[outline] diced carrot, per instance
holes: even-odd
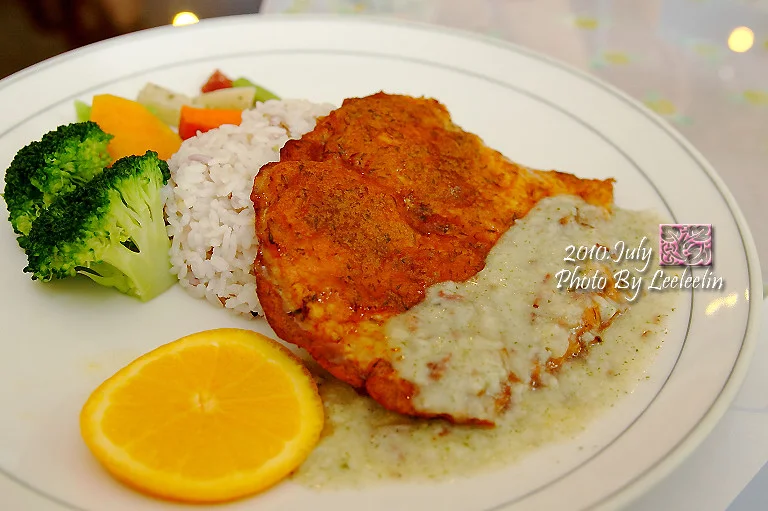
[[[214,73],[209,77],[206,83],[202,86],[201,91],[203,93],[221,89],[233,87],[233,81],[230,79],[220,71],[217,68]]]
[[[107,133],[111,134],[115,137],[109,143],[108,150],[114,161],[122,157],[130,155],[142,155],[148,150],[156,151],[161,159],[167,160],[178,150],[181,144],[180,137],[142,104],[131,100],[108,94],[94,96],[91,110],[90,119],[95,122]]]
[[[184,105],[181,108],[181,113],[179,125],[179,134],[183,140],[196,136],[198,131],[205,132],[211,129],[217,128],[225,124],[240,125],[242,118],[242,110],[197,108]]]

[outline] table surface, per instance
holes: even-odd
[[[715,167],[735,197],[748,222],[758,248],[764,279],[768,282],[768,230],[763,204],[768,197],[768,0],[283,0],[186,0],[183,7],[203,18],[245,13],[326,12],[375,15],[422,21],[470,30],[515,42],[552,56],[591,73],[629,93],[669,121],[704,154]],[[634,504],[630,511],[657,509],[682,509],[743,511],[768,509],[768,468],[764,468],[742,493],[744,487],[768,458],[768,400],[763,389],[768,388],[768,330],[764,327],[753,367],[740,397],[709,440],[679,469],[650,494]],[[0,47],[5,50],[0,61],[0,78],[61,52],[122,33],[170,23],[180,4],[174,0],[81,0],[72,8],[63,0],[0,0],[0,7],[5,15],[0,22]],[[715,497],[706,497],[705,485],[718,487]],[[691,500],[692,492],[700,493],[698,504]],[[682,486],[691,488],[689,495],[679,491]]]

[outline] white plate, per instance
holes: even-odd
[[[736,202],[702,156],[665,123],[625,95],[588,76],[529,51],[494,40],[418,25],[333,18],[238,17],[204,22],[192,27],[155,29],[101,43],[44,62],[0,82],[0,164],[4,168],[20,147],[60,124],[74,121],[72,100],[104,92],[133,96],[149,80],[191,93],[214,68],[249,77],[284,96],[339,103],[344,97],[368,94],[380,90],[436,97],[447,105],[455,121],[516,161],[538,168],[555,168],[587,177],[617,177],[616,202],[625,208],[656,207],[679,222],[715,225],[715,270],[727,283],[724,292],[686,292],[649,381],[572,443],[540,450],[514,466],[487,475],[440,484],[394,484],[362,491],[315,493],[290,482],[229,507],[239,509],[369,509],[513,510],[617,508],[664,476],[707,435],[732,399],[747,367],[758,319],[761,283],[756,251]],[[90,392],[105,378],[140,354],[193,331],[222,326],[254,327],[270,333],[265,324],[233,317],[187,295],[178,286],[147,306],[82,279],[48,286],[35,284],[21,271],[26,261],[16,244],[8,222],[0,222],[0,278],[4,286],[0,309],[0,470],[4,475],[3,509],[158,510],[174,507],[123,488],[101,470],[78,437],[78,411]]]

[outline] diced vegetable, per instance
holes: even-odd
[[[201,94],[192,99],[192,106],[203,108],[236,110],[245,110],[253,107],[256,91],[256,87],[236,87],[216,90],[211,92]]]
[[[186,95],[177,93],[168,89],[152,83],[147,83],[138,94],[137,101],[148,108],[164,122],[170,126],[177,127],[179,123],[181,105],[192,105],[192,98]]]
[[[130,155],[142,155],[149,150],[155,151],[162,160],[166,160],[180,148],[181,138],[170,128],[144,106],[138,102],[108,94],[94,96],[91,114],[91,120],[95,122],[106,132],[114,136],[109,145],[108,150],[114,160]]]
[[[203,93],[209,92],[222,89],[229,88],[233,86],[232,80],[231,80],[219,70],[217,69],[209,78],[207,82],[202,86],[201,91]]]
[[[75,100],[74,105],[76,114],[77,122],[87,122],[90,118],[91,110],[91,106],[84,102],[79,100]]]
[[[252,82],[246,78],[242,77],[239,77],[233,81],[233,87],[239,87],[250,86],[255,87],[256,85]]]
[[[181,108],[181,114],[179,128],[179,135],[185,140],[197,135],[197,132],[204,132],[221,126],[226,124],[239,125],[242,119],[242,111],[230,109],[219,109],[197,108],[184,105]]]
[[[268,100],[273,99],[279,100],[280,97],[267,89],[258,85],[243,77],[240,77],[233,81],[233,87],[244,87],[248,86],[256,88],[256,93],[254,98],[254,102],[264,102]]]

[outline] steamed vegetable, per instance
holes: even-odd
[[[208,79],[205,84],[201,88],[201,92],[204,93],[231,87],[233,86],[232,81],[217,68],[212,75]]]
[[[193,97],[179,93],[153,83],[147,83],[140,91],[135,102],[106,94],[95,96],[93,107],[79,100],[74,101],[78,119],[92,119],[116,137],[110,145],[110,152],[115,159],[132,154],[141,154],[145,150],[156,150],[163,159],[167,159],[179,148],[180,140],[173,132],[178,130],[182,140],[194,135],[198,130],[203,132],[227,123],[235,124],[235,115],[228,110],[246,110],[254,107],[256,103],[274,99],[281,99],[277,95],[245,78],[231,80],[219,70],[215,70],[201,89],[201,93]],[[182,126],[182,107],[216,110],[209,115],[201,115],[190,111]],[[159,125],[154,119],[160,120]]]
[[[245,110],[253,107],[257,91],[256,87],[251,86],[243,87],[234,87],[219,89],[192,97],[177,93],[155,84],[149,83],[143,87],[138,96],[137,100],[170,127],[179,127],[182,106],[192,106],[200,108],[230,110]]]
[[[146,302],[170,288],[178,280],[170,272],[169,250],[170,246],[163,215],[162,187],[171,176],[167,163],[159,159],[157,153],[149,151],[142,156],[130,156],[120,159],[92,180],[57,198],[37,219],[32,225],[25,248],[29,265],[23,270],[32,274],[32,280],[47,281],[69,277],[79,274],[87,276],[99,284],[112,287]]]
[[[256,91],[256,87],[232,87],[234,88],[221,89],[206,93],[201,94],[192,99],[192,105],[201,108],[224,109],[234,109],[245,110],[253,107]]]
[[[254,98],[254,102],[264,102],[271,99],[279,100],[280,97],[267,89],[256,84],[245,78],[241,77],[233,81],[233,87],[254,87],[256,91]]]
[[[107,94],[94,96],[91,114],[91,120],[97,123],[104,130],[114,135],[108,149],[114,161],[128,155],[140,155],[149,150],[157,152],[161,159],[167,160],[180,148],[181,138],[163,122],[140,103],[127,99]]]
[[[33,223],[43,210],[51,205],[57,196],[66,193],[87,182],[100,173],[111,160],[107,147],[113,137],[106,133],[94,122],[84,122],[64,125],[44,135],[40,141],[32,142],[18,151],[5,174],[5,186],[3,196],[8,208],[10,221],[16,233],[22,235],[19,239],[20,245],[24,246],[24,236],[28,234]]]
[[[91,106],[84,102],[79,100],[75,100],[74,104],[76,113],[76,117],[78,122],[85,122],[90,120]]]
[[[263,102],[272,99],[280,99],[280,97],[268,90],[243,77],[231,80],[219,70],[217,69],[209,78],[205,85],[201,88],[201,92],[205,93],[213,91],[224,90],[231,88],[250,87],[255,88],[255,94],[251,106],[258,101]]]
[[[182,105],[192,105],[192,98],[186,95],[177,93],[153,83],[147,83],[141,90],[137,97],[137,101],[146,107],[164,122],[171,126],[179,126],[180,109]]]
[[[225,124],[239,125],[242,120],[242,111],[238,109],[219,109],[197,108],[191,107],[184,105],[181,109],[181,114],[179,128],[179,134],[183,140],[196,136],[198,131],[205,132],[211,129],[217,128]]]

